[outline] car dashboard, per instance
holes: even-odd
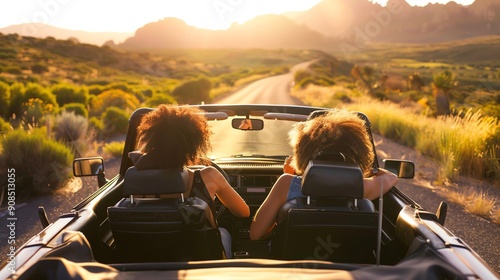
[[[249,230],[252,219],[259,207],[263,203],[275,182],[283,173],[283,166],[284,160],[274,160],[242,159],[236,160],[223,160],[214,162],[227,174],[231,186],[236,190],[249,206],[250,210],[250,217],[243,218],[232,215],[227,209],[218,214],[218,223],[220,227],[224,227],[231,233],[233,246],[233,258],[268,258],[269,254],[268,245],[270,240],[254,241],[250,240],[249,235]],[[221,209],[221,204],[216,199],[216,205],[217,209]]]

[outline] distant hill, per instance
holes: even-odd
[[[103,33],[68,30],[43,24],[24,24],[0,28],[0,33],[7,34],[16,33],[20,35],[42,38],[51,37],[64,40],[71,38],[81,42],[100,46],[104,45],[114,48],[129,50],[176,49],[182,48],[193,49],[261,48],[266,49],[284,48],[289,49],[318,49],[329,51],[341,49],[344,42],[358,47],[371,42],[416,43],[431,43],[452,41],[481,36],[500,35],[500,0],[475,0],[470,6],[462,6],[452,1],[447,4],[429,4],[423,7],[411,6],[404,0],[389,0],[385,7],[368,0],[323,0],[307,11],[299,12],[292,12],[281,15],[265,15],[257,17],[242,24],[234,24],[226,30],[206,30],[187,25],[184,21],[174,18],[168,18],[147,24],[132,33]]]
[[[110,41],[114,41],[115,43],[119,43],[123,42],[127,38],[134,34],[132,33],[106,32],[92,32],[72,30],[56,27],[40,23],[27,23],[25,24],[13,25],[8,27],[0,28],[0,33],[6,34],[17,34],[23,36],[27,36],[40,38],[53,37],[57,39],[65,40],[71,38],[76,38],[79,42],[101,46],[106,42]]]
[[[500,0],[477,0],[469,6],[462,6],[452,1],[446,4],[429,4],[423,7],[413,7],[402,0],[389,0],[385,7],[367,0],[323,0],[309,10],[300,13],[286,14],[298,24],[303,24],[317,31],[326,36],[335,37],[350,41],[396,42],[405,43],[429,43],[456,40],[479,36],[492,35],[500,35]]]
[[[261,48],[269,49],[274,48],[301,49],[329,49],[336,43],[336,39],[328,38],[316,31],[314,31],[305,26],[299,25],[288,18],[284,16],[276,15],[266,15],[257,17],[243,24],[234,24],[227,30],[209,30],[199,29],[195,27],[189,26],[179,19],[172,18],[168,18],[152,23],[150,23],[137,30],[133,37],[128,38],[124,43],[118,45],[119,48],[126,49],[153,49],[176,48]]]

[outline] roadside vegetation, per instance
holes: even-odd
[[[90,155],[101,149],[109,157],[121,156],[123,152],[123,142],[112,142],[127,131],[128,119],[133,111],[141,106],[152,107],[167,103],[193,104],[208,103],[219,95],[223,95],[255,80],[272,75],[287,72],[291,65],[317,57],[321,52],[294,50],[174,50],[159,52],[131,52],[79,43],[72,40],[57,40],[50,37],[43,39],[0,34],[0,180],[1,191],[5,190],[8,168],[16,168],[17,199],[23,200],[32,195],[52,192],[61,186],[70,175],[72,158]]]
[[[325,62],[320,62],[306,70],[307,76],[302,73],[295,75],[295,84],[291,93],[309,105],[335,107],[346,107],[364,112],[371,120],[373,130],[381,135],[413,148],[436,161],[440,167],[434,184],[442,187],[450,200],[460,204],[468,211],[491,220],[499,224],[500,207],[497,202],[498,197],[481,190],[458,190],[447,187],[461,176],[470,177],[489,182],[498,188],[500,187],[500,85],[498,78],[500,74],[500,59],[489,60],[489,64],[478,60],[476,65],[448,62],[428,64],[421,62],[418,67],[403,71],[401,65],[402,59],[398,60],[396,52],[390,49],[392,63],[399,62],[389,67],[374,56],[367,58],[358,53],[360,61],[352,61],[352,67],[347,74],[337,71],[335,75]],[[334,83],[325,83],[324,73],[329,73],[328,80]],[[416,63],[418,57],[414,57],[411,63]],[[403,58],[406,53],[399,53]]]

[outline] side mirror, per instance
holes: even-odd
[[[104,166],[104,162],[102,157],[92,157],[88,158],[80,158],[74,159],[73,164],[73,173],[75,177],[97,176],[98,182],[99,187],[100,187],[107,183],[108,180],[105,177]]]
[[[233,120],[232,118],[232,128],[242,130],[262,130],[264,126],[264,124],[263,120],[259,119],[238,118],[234,118]]]
[[[397,175],[399,178],[410,179],[414,178],[415,166],[413,162],[405,160],[404,160],[385,159],[387,160],[383,160],[384,164],[384,168],[393,173]]]

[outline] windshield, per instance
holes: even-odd
[[[264,120],[264,126],[262,130],[243,130],[233,129],[231,124],[232,117],[225,120],[208,122],[212,129],[211,143],[212,149],[209,153],[210,158],[255,156],[264,157],[285,157],[292,154],[292,150],[288,142],[288,133],[295,122],[291,121],[277,120],[270,120],[257,117],[251,117]]]

